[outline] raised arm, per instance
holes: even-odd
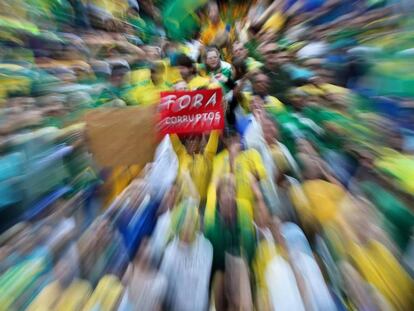
[[[170,139],[175,152],[176,152],[177,156],[179,157],[186,153],[187,152],[185,147],[182,143],[178,135],[174,134],[170,134]]]
[[[204,156],[208,158],[209,159],[214,159],[212,158],[216,155],[218,146],[220,131],[216,130],[213,130],[210,134],[209,139],[205,147],[204,152]]]

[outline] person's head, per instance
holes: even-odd
[[[111,68],[110,64],[104,61],[94,60],[92,61],[90,61],[92,69],[95,75],[98,80],[106,80],[110,78],[111,74]]]
[[[237,216],[236,193],[236,188],[235,179],[233,175],[229,174],[223,176],[219,181],[217,187],[217,191],[218,211],[223,219],[227,222],[232,222]]]
[[[303,91],[297,88],[290,90],[288,96],[289,100],[292,105],[296,110],[300,110],[305,107],[307,100],[308,94]]]
[[[253,76],[252,83],[253,92],[257,95],[264,96],[268,95],[269,86],[270,80],[269,82],[269,77],[265,74],[261,72],[259,72]]]
[[[207,8],[208,12],[208,17],[210,21],[214,24],[215,24],[219,23],[220,19],[219,13],[219,9],[217,3],[214,1],[210,1]]]
[[[62,256],[59,261],[55,264],[54,269],[54,274],[55,278],[59,283],[64,288],[68,287],[74,278],[75,276],[75,272],[73,267],[73,263],[71,263],[69,259],[65,256]]]
[[[164,78],[165,68],[163,64],[164,63],[156,62],[150,66],[151,74],[151,79],[155,85],[157,85],[163,82]]]
[[[139,15],[139,6],[137,2],[133,1],[128,1],[129,5],[129,7],[127,11],[128,16],[131,17],[138,17]]]
[[[279,65],[279,57],[278,52],[279,54],[279,49],[277,44],[273,42],[269,42],[271,43],[266,43],[262,44],[259,48],[259,51],[263,58],[267,69],[274,69],[278,67]]]
[[[243,43],[239,41],[236,41],[233,45],[233,53],[234,57],[242,59],[246,59],[248,55],[248,51],[245,47]]]
[[[188,82],[195,73],[195,68],[194,61],[189,57],[184,54],[180,54],[177,58],[176,63],[178,69],[183,79]]]
[[[118,87],[122,85],[125,81],[125,78],[128,72],[129,72],[129,68],[128,64],[121,63],[117,63],[112,66],[111,76],[110,80],[112,85]]]
[[[166,41],[164,45],[163,46],[163,54],[169,57],[170,57],[176,53],[177,53],[178,49],[177,47],[177,43],[175,42],[170,41]]]
[[[303,177],[308,180],[317,179],[323,175],[321,169],[322,161],[316,150],[310,141],[304,138],[300,138],[296,140],[297,156],[299,162],[302,167]]]
[[[161,48],[157,46],[151,46],[147,45],[149,46],[144,46],[144,50],[146,54],[146,58],[150,61],[154,61],[162,59],[161,58]]]
[[[232,64],[233,62],[235,80],[238,80],[244,77],[247,73],[248,72],[246,62],[245,60],[246,59],[234,57]]]
[[[225,134],[224,140],[226,147],[229,151],[231,153],[238,153],[241,149],[241,141],[240,136],[236,131],[232,130],[228,130]]]
[[[210,70],[214,70],[220,67],[220,55],[219,50],[215,47],[207,47],[205,53],[205,64],[207,69]]]
[[[197,233],[199,230],[200,224],[198,210],[194,203],[191,199],[181,203],[177,208],[178,210],[177,233],[181,242],[186,243],[192,243],[196,237]]]
[[[201,136],[199,135],[190,135],[192,136],[188,136],[185,141],[185,145],[187,152],[191,155],[199,153],[201,150]]]
[[[186,82],[187,81],[182,80],[180,81],[178,81],[174,86],[174,90],[177,91],[183,91],[187,90],[188,86]]]

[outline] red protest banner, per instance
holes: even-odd
[[[173,133],[182,134],[194,134],[206,132],[211,130],[224,128],[224,115],[222,103],[222,91],[219,87],[218,89],[190,91],[170,91],[161,93],[161,100],[158,109],[160,118],[158,125],[159,130],[162,135]]]

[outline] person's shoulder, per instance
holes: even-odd
[[[244,91],[241,93],[243,98],[244,99],[250,102],[251,98],[252,100],[253,94],[253,93],[249,91]]]
[[[263,63],[262,63],[258,61],[254,58],[252,57],[248,57],[246,60],[247,68],[249,72],[260,69],[263,67]]]
[[[210,80],[208,77],[204,77],[200,75],[197,75],[190,81],[188,85],[190,89],[207,88],[208,88],[210,84]]]
[[[211,243],[204,235],[200,233],[197,238],[199,243],[204,251],[207,255],[213,254],[213,247]]]
[[[275,108],[277,111],[275,112],[282,111],[283,111],[285,106],[284,105],[277,97],[269,95],[269,96],[266,97],[266,106]]]
[[[170,261],[174,256],[176,256],[178,244],[178,237],[174,237],[168,244],[165,250],[163,258],[164,258],[165,261],[168,257]]]
[[[233,66],[229,63],[225,61],[221,61],[221,67],[224,69],[231,69],[232,67]]]
[[[238,207],[244,207],[249,206],[251,205],[250,201],[244,198],[236,198],[236,203]]]
[[[256,149],[250,148],[245,150],[241,152],[241,154],[243,158],[247,160],[259,157],[261,158],[260,154]]]

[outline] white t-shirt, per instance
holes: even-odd
[[[131,309],[137,311],[152,311],[161,309],[166,295],[167,287],[167,279],[163,274],[150,271],[150,272],[134,269],[131,280],[129,282],[127,291],[129,304]]]
[[[154,264],[158,265],[161,260],[162,256],[170,238],[171,237],[170,233],[171,229],[171,213],[168,209],[168,211],[164,213],[159,217],[157,221],[156,226],[150,240],[151,254],[151,259],[153,260]]]
[[[337,310],[334,302],[326,284],[323,277],[322,273],[319,268],[314,258],[311,256],[302,252],[297,252],[292,256],[293,260],[293,264],[304,280],[306,290],[308,294],[309,302],[311,304],[312,310],[319,311],[331,310],[333,311]]]
[[[198,234],[194,242],[190,245],[184,244],[177,238],[172,241],[167,248],[161,266],[161,270],[168,280],[168,287],[167,304],[172,311],[203,311],[207,310],[209,298],[209,286],[212,263],[213,251],[211,243],[202,235]]]
[[[266,272],[266,281],[269,292],[269,298],[272,305],[272,310],[283,311],[305,311],[301,295],[297,284],[296,279],[291,267],[287,261],[280,256],[277,255],[268,265]]]

